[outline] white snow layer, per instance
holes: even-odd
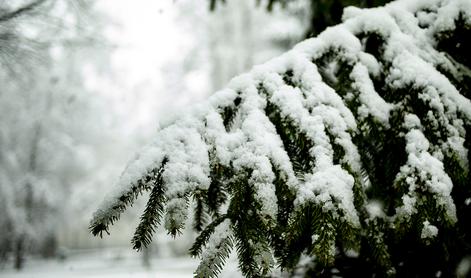
[[[396,209],[398,217],[408,217],[417,212],[415,206],[420,198],[417,191],[424,190],[431,192],[435,195],[436,206],[444,206],[448,217],[454,222],[456,219],[456,210],[454,202],[450,195],[453,185],[451,179],[444,170],[443,163],[428,152],[430,145],[428,141],[420,129],[420,121],[417,116],[410,114],[406,116],[405,127],[411,127],[410,131],[406,134],[406,151],[408,155],[407,163],[401,167],[400,171],[396,178],[398,181],[403,180],[408,187],[408,192],[403,197],[403,205]],[[426,187],[419,190],[419,187]]]
[[[225,260],[229,257],[230,251],[229,247],[232,246],[231,232],[229,224],[231,220],[227,219],[226,220],[217,227],[216,227],[215,231],[211,236],[208,243],[201,256],[201,261],[195,273],[199,273],[197,277],[213,277],[212,272],[213,274],[216,265],[223,265]]]
[[[421,234],[421,238],[424,239],[430,239],[436,237],[438,234],[438,228],[430,223],[427,219],[426,221],[423,222],[423,226]]]

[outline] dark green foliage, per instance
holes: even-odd
[[[175,238],[177,235],[181,235],[185,226],[185,222],[179,222],[175,219],[173,217],[169,217],[167,225],[167,230],[170,235]],[[169,215],[176,214],[181,209],[179,206],[178,208],[168,209],[167,207],[166,213]],[[185,200],[185,209],[187,209],[189,204],[189,195],[190,194],[186,193],[182,196],[178,196]]]
[[[232,198],[228,210],[228,214],[234,227],[234,234],[237,252],[239,260],[239,266],[243,274],[249,277],[259,277],[268,273],[270,265],[261,264],[256,261],[256,257],[260,257],[264,255],[262,252],[269,252],[267,237],[267,221],[260,213],[261,208],[254,196],[255,193],[252,187],[246,186],[250,173],[241,175],[231,184]]]
[[[371,269],[370,275],[373,273],[383,273],[389,276],[395,273],[394,267],[393,269],[390,255],[389,248],[385,243],[387,239],[385,232],[388,229],[387,224],[383,219],[379,218],[374,218],[366,223],[366,228],[362,240],[361,252],[367,253],[371,256],[370,260],[366,260],[365,263],[366,267]],[[357,269],[356,271],[361,272],[366,270]]]
[[[234,106],[226,106],[223,110],[222,117],[223,115],[223,122],[225,127],[227,131],[230,131],[231,126],[235,116],[236,116],[237,110],[238,107],[241,102],[241,98],[239,97],[238,97],[233,101]]]
[[[317,221],[321,220],[321,208],[313,204],[309,204],[296,211],[289,226],[290,226],[289,232],[286,237],[287,246],[284,254],[283,255],[283,265],[287,266],[290,269],[294,268],[302,253],[306,248],[315,255],[320,249],[329,248],[330,243],[325,235],[327,233],[332,233],[332,229],[330,227],[326,232],[322,238],[318,234],[320,246],[314,249],[312,240],[312,236],[315,234],[314,230],[319,230],[320,226],[318,225]],[[330,251],[322,256],[321,261],[322,266],[329,266],[333,259],[333,254]]]
[[[204,202],[204,194],[208,194],[207,193],[201,190],[199,190],[193,194],[193,198],[194,202],[196,205],[194,211],[194,219],[193,228],[198,232],[202,232],[203,228],[207,221],[207,215],[205,211]]]
[[[132,185],[128,191],[124,193],[119,197],[118,202],[114,203],[111,209],[114,213],[110,214],[106,214],[100,213],[97,217],[97,221],[92,222],[89,228],[91,233],[95,236],[99,235],[101,237],[104,230],[109,235],[109,226],[114,224],[113,223],[119,220],[121,214],[127,207],[132,205],[136,198],[145,191],[147,191],[155,187],[156,178],[160,179],[161,170],[167,161],[167,159],[164,159],[161,168],[152,170],[144,177]],[[160,193],[156,190],[154,197],[160,198],[156,194]],[[159,208],[161,204],[151,203]]]
[[[131,241],[134,249],[141,250],[144,246],[144,248],[148,247],[152,240],[152,236],[155,231],[159,225],[163,213],[165,201],[164,191],[162,178],[163,166],[162,166],[157,173],[154,173],[153,182],[153,187],[151,192],[144,212],[140,219],[140,222]]]
[[[231,175],[231,171],[219,164],[212,167],[212,170],[210,175],[212,179],[207,193],[207,198],[205,198],[209,211],[215,216],[219,216],[219,207],[224,203],[227,198],[227,195],[225,191],[225,186],[223,180],[222,182],[222,177]]]
[[[208,212],[216,218],[219,217],[219,209],[222,204],[226,201],[227,197],[227,185],[228,181],[224,179],[224,177],[233,176],[234,172],[229,168],[221,164],[218,160],[215,155],[215,151],[214,149],[209,152],[210,161],[211,165],[210,175],[211,181],[204,200],[207,206]],[[225,125],[227,131],[227,125]]]
[[[293,120],[288,117],[283,117],[276,105],[269,101],[268,102],[265,109],[265,112],[268,118],[274,125],[281,139],[295,171],[300,178],[303,174],[309,172],[314,167],[315,159],[309,154],[309,150],[312,148],[313,144],[306,134],[297,127]],[[268,96],[267,92],[262,86],[258,89],[262,95]],[[292,84],[289,78],[289,72],[284,77],[285,82],[289,85]]]
[[[212,255],[209,259],[207,258],[203,258],[200,264],[195,272],[195,277],[202,278],[207,278],[216,277],[221,272],[227,258],[228,258],[233,247],[233,240],[231,236],[227,236],[220,241],[216,247],[217,253]]]
[[[198,237],[195,240],[195,241],[189,251],[190,254],[195,257],[200,255],[203,247],[206,245],[211,235],[214,231],[216,227],[224,221],[228,217],[225,215],[221,215],[223,216],[220,216],[208,225],[206,226],[204,230],[202,230]]]
[[[276,188],[276,194],[278,202],[277,204],[280,208],[278,212],[277,219],[278,227],[282,230],[286,229],[291,213],[294,207],[293,202],[295,198],[295,193],[291,191],[291,189],[286,185],[286,181],[282,179],[280,171],[276,167],[272,167],[273,172],[275,173],[275,177],[274,184]]]
[[[447,53],[452,57],[459,63],[466,67],[467,67],[468,71],[471,67],[471,58],[469,54],[469,50],[471,47],[471,40],[470,36],[471,32],[471,26],[467,25],[465,17],[462,13],[455,22],[455,26],[454,30],[445,30],[435,35],[438,41],[437,48]]]

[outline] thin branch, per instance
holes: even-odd
[[[3,22],[8,21],[21,16],[24,14],[29,12],[33,10],[48,0],[36,0],[13,11],[2,15],[0,17],[0,22]]]

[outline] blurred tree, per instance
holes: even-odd
[[[310,1],[302,0],[268,0],[264,1],[260,0],[254,0],[260,5],[266,5],[266,7],[269,11],[273,10],[274,6],[278,4],[286,8],[290,3],[297,2],[304,2],[310,11],[310,17],[309,24],[306,29],[305,37],[311,37],[317,35],[327,27],[337,24],[341,22],[342,14],[343,9],[348,6],[355,6],[365,8],[380,6],[391,1],[392,0],[308,0]],[[218,2],[225,3],[227,0],[210,0],[210,10],[215,10]]]
[[[262,9],[257,9],[253,0],[228,0],[217,11],[209,14],[207,22],[208,34],[208,48],[211,71],[210,78],[213,91],[220,89],[234,76],[249,69],[256,63],[278,55],[287,50],[303,38],[302,30],[305,18],[294,13],[299,11],[292,5],[282,12],[273,10],[271,15]],[[263,25],[263,29],[256,27]]]
[[[30,2],[20,1],[2,1],[0,4],[0,57],[3,67],[12,67],[12,64],[22,56],[26,56],[27,57],[33,53],[31,51],[32,43],[27,43],[28,37],[21,34],[18,29],[18,23],[23,21],[28,18],[38,16],[38,13],[46,8],[46,4],[50,0],[31,0]]]
[[[179,26],[193,44],[189,50],[182,49],[182,54],[175,58],[164,70],[165,78],[165,87],[172,91],[171,95],[193,94],[206,95],[208,91],[215,91],[222,88],[234,75],[246,71],[255,64],[263,62],[286,51],[296,43],[303,39],[305,26],[309,18],[302,0],[287,6],[282,10],[276,6],[270,13],[265,9],[259,9],[254,0],[229,0],[219,7],[216,12],[210,12],[204,4],[208,0],[177,1],[178,18]],[[197,88],[192,81],[194,75],[198,75],[202,83],[208,83]],[[255,28],[262,25],[264,28]]]
[[[88,145],[99,138],[98,128],[101,122],[93,118],[96,113],[94,100],[87,92],[82,80],[83,68],[92,60],[94,64],[100,61],[98,51],[90,49],[98,46],[94,41],[99,40],[99,23],[94,20],[93,1],[2,1],[0,5],[0,54],[0,80],[3,85],[0,94],[0,109],[2,113],[0,120],[0,190],[4,212],[0,216],[0,236],[1,259],[5,260],[13,253],[16,268],[21,268],[26,254],[32,252],[39,253],[45,256],[54,256],[57,245],[57,232],[73,185],[77,184],[90,169],[87,160]]]
[[[328,29],[315,38],[300,43],[291,51],[232,80],[228,88],[213,95],[209,100],[163,126],[155,138],[125,169],[116,189],[95,214],[90,225],[91,233],[101,236],[144,191],[150,192],[147,204],[131,242],[134,248],[140,250],[151,242],[153,234],[162,221],[169,234],[176,236],[182,231],[188,218],[190,203],[193,207],[193,228],[200,233],[189,252],[201,260],[194,274],[198,277],[216,277],[233,249],[237,252],[240,270],[247,278],[288,275],[299,277],[466,277],[465,267],[471,255],[471,227],[467,220],[471,214],[471,177],[470,173],[471,121],[469,38],[471,34],[471,11],[469,1],[417,1],[400,0],[384,8],[372,9],[349,8],[345,10],[343,23]]]

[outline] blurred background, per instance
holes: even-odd
[[[289,49],[298,42],[321,31],[327,26],[340,21],[342,8],[347,5],[370,6],[382,4],[388,1],[296,0],[170,0],[149,1],[138,0],[0,0],[0,277],[191,277],[198,261],[187,256],[187,250],[195,236],[190,230],[174,240],[162,230],[158,232],[151,247],[139,253],[131,250],[130,240],[143,204],[133,207],[111,230],[111,235],[101,239],[92,237],[87,230],[93,212],[115,184],[126,164],[141,147],[149,142],[162,123],[186,111],[185,107],[202,100],[225,85],[232,77]],[[236,260],[231,257],[222,277],[239,277]]]

